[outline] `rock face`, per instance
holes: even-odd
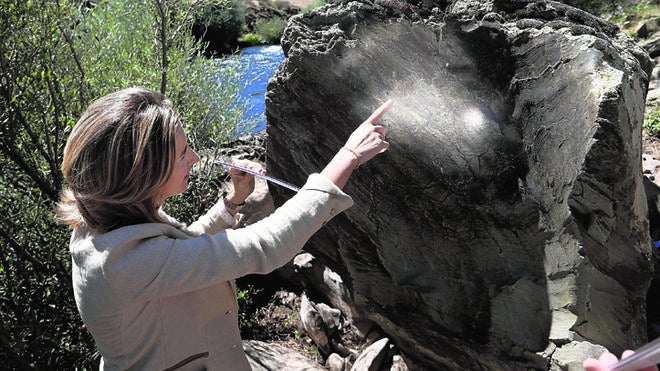
[[[248,360],[253,371],[291,370],[324,371],[325,369],[313,361],[308,359],[298,352],[290,350],[282,346],[253,340],[243,342],[243,348],[246,353]]]
[[[563,368],[576,363],[585,353],[572,350],[603,346],[616,353],[646,343],[646,294],[653,272],[641,163],[641,126],[651,61],[646,53],[613,25],[574,8],[555,2],[515,0],[479,1],[391,1],[339,2],[291,19],[281,42],[287,58],[270,82],[266,98],[267,132],[267,165],[271,174],[302,185],[308,173],[319,171],[344,142],[352,130],[388,97],[396,102],[385,118],[391,150],[357,170],[344,190],[355,199],[355,206],[326,225],[305,248],[340,275],[349,289],[356,310],[377,324],[403,353],[411,369],[480,369]],[[291,196],[289,191],[271,187],[276,205]]]

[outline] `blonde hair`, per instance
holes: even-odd
[[[58,220],[72,228],[83,226],[107,231],[128,225],[150,222],[162,222],[156,203],[159,191],[172,173],[175,154],[175,127],[180,124],[179,116],[172,106],[171,102],[158,93],[144,88],[129,88],[106,95],[93,102],[86,110],[73,128],[64,150],[63,161],[61,169],[69,186],[61,191],[57,212]]]

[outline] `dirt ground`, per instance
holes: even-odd
[[[660,139],[643,134],[643,144],[642,153],[660,159]]]
[[[660,187],[660,174],[656,176],[656,173],[660,172],[660,139],[656,137],[643,134],[642,151],[642,166],[643,174],[657,185]]]

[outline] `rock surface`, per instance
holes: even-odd
[[[389,339],[384,338],[375,342],[365,349],[365,350],[357,359],[351,368],[351,371],[376,371],[380,370],[384,359],[387,354]]]
[[[243,341],[243,347],[248,357],[248,360],[253,371],[293,370],[323,371],[327,369],[315,362],[309,359],[297,352],[276,344],[253,340]]]
[[[305,248],[339,274],[349,290],[356,310],[377,324],[404,354],[410,369],[545,369],[550,363],[561,369],[580,361],[585,355],[573,350],[603,346],[616,353],[646,342],[645,301],[653,269],[641,165],[641,124],[651,63],[647,53],[611,24],[571,7],[554,2],[514,0],[418,2],[388,1],[343,2],[292,18],[281,41],[287,58],[270,82],[266,99],[268,168],[271,174],[302,185],[307,174],[320,170],[354,129],[383,100],[392,96],[396,103],[386,117],[391,150],[355,172],[346,190],[355,200],[354,207],[328,224]],[[291,194],[271,188],[277,205]]]

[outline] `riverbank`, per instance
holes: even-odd
[[[210,5],[196,21],[191,30],[192,36],[204,44],[204,54],[209,57],[215,57],[232,54],[243,47],[268,44],[277,44],[289,18],[298,14],[309,11],[319,6],[324,5],[326,1],[320,0],[255,0],[241,1],[235,0],[234,6],[217,8]]]

